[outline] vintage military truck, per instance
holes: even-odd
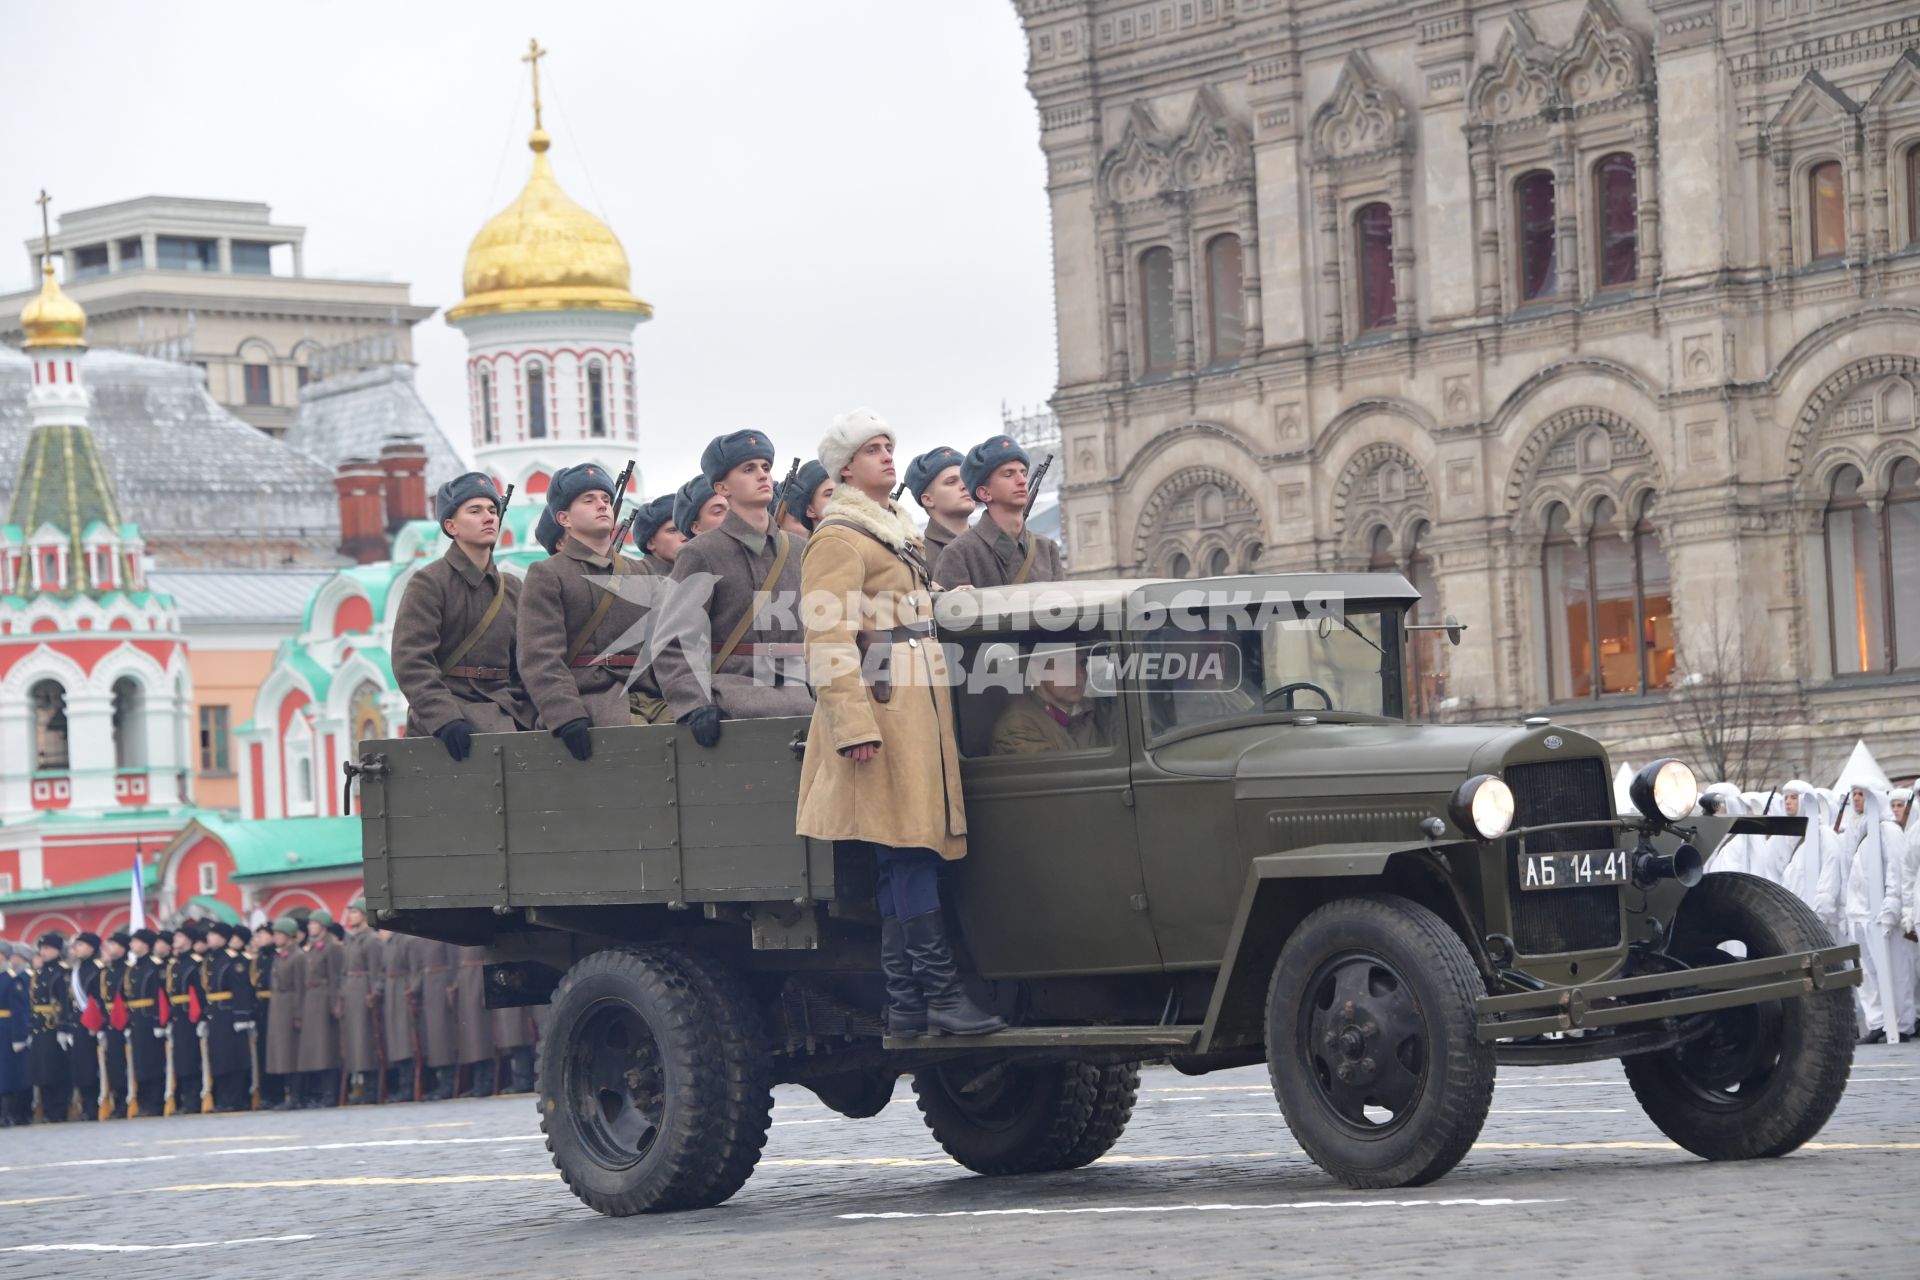
[[[1658,761],[1635,780],[1636,813],[1616,813],[1606,753],[1591,739],[1538,719],[1511,726],[1417,725],[1404,721],[1408,646],[1433,637],[1408,621],[1417,593],[1396,574],[1311,574],[1180,582],[1086,581],[942,596],[939,623],[952,660],[971,853],[949,867],[948,906],[977,997],[1009,1018],[1007,1031],[970,1038],[884,1036],[871,852],[794,836],[803,720],[731,721],[711,751],[672,725],[595,730],[592,760],[579,764],[547,733],[483,736],[460,764],[430,738],[363,743],[358,762],[368,904],[383,927],[487,948],[490,1002],[547,1005],[538,1064],[540,1118],[557,1168],[585,1203],[613,1215],[718,1205],[745,1183],[766,1140],[772,1083],[798,1082],[849,1117],[878,1113],[907,1072],[934,1138],[963,1166],[992,1175],[1079,1168],[1109,1150],[1129,1121],[1143,1060],[1165,1060],[1188,1074],[1265,1061],[1285,1120],[1312,1160],[1355,1189],[1421,1184],[1443,1175],[1469,1151],[1488,1113],[1496,1068],[1619,1058],[1648,1116],[1681,1146],[1713,1160],[1781,1155],[1813,1137],[1833,1112],[1850,1072],[1857,959],[1784,889],[1740,874],[1701,876],[1702,855],[1731,834],[1797,832],[1800,820],[1702,816],[1685,765]],[[1080,692],[1073,750],[996,754],[999,714],[1044,679]]]

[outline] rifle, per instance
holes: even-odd
[[[788,509],[788,495],[801,465],[801,459],[796,456],[792,461],[789,472],[777,491],[777,498],[770,523],[770,531],[777,531]]]
[[[619,521],[628,486],[635,468],[635,460],[629,459],[625,467],[616,480],[612,511],[616,523]]]
[[[908,482],[903,478],[890,495],[890,501],[897,502],[904,492]]]
[[[610,559],[621,554],[622,550],[632,528],[643,509],[637,506],[617,528],[608,553]]]
[[[1023,523],[1029,514],[1041,491],[1041,482],[1054,460],[1054,455],[1050,452],[1043,460],[1039,467],[1029,476],[1029,495],[1023,510]]]

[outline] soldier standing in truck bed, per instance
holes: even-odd
[[[633,574],[633,562],[610,549],[615,530],[613,479],[602,467],[589,463],[563,469],[553,477],[548,493],[549,558],[528,566],[518,625],[517,652],[521,672],[540,726],[560,738],[577,760],[587,760],[592,752],[590,728],[627,725],[633,721],[627,680],[639,659],[632,650],[645,607],[607,582]]]
[[[984,512],[962,533],[956,536],[930,567],[935,581],[949,587],[968,586],[979,588],[1056,581],[1063,577],[1059,545],[1026,527],[1025,514],[1028,503],[1028,454],[1008,436],[996,436],[970,450],[961,466],[962,481]]]
[[[967,529],[969,519],[976,508],[975,501],[966,489],[961,470],[964,455],[949,446],[938,446],[914,458],[907,467],[904,477],[907,497],[926,514],[927,521],[923,535],[930,572],[953,540]]]
[[[677,490],[674,499],[674,523],[682,536],[682,547],[701,533],[719,527],[728,510],[728,499],[716,494],[712,484],[704,475],[695,475]]]
[[[663,494],[644,504],[636,514],[631,531],[632,544],[643,552],[642,557],[634,568],[636,576],[666,579],[670,577],[675,559],[687,540],[679,532],[673,521],[675,494]],[[634,723],[660,724],[671,717],[656,676],[649,666],[636,677],[629,690],[629,703]],[[650,603],[643,607],[643,616],[656,606]],[[644,642],[635,649],[644,654]]]
[[[473,733],[504,733],[533,727],[533,714],[515,667],[514,652],[521,581],[499,569],[492,555],[498,539],[500,496],[489,476],[472,471],[442,485],[436,494],[436,513],[450,544],[445,554],[417,571],[409,580],[396,616],[391,651],[395,680],[409,703],[409,736],[433,734],[457,761],[467,757]]]
[[[385,983],[380,938],[367,926],[363,897],[356,896],[348,905],[346,938],[342,948],[345,956],[340,1008],[341,1012],[342,1066],[348,1077],[348,1101],[352,1103],[375,1103],[380,1096],[379,993]]]
[[[675,720],[688,725],[698,745],[709,748],[719,741],[721,720],[731,717],[803,716],[811,713],[813,698],[805,680],[803,636],[798,623],[801,554],[806,540],[775,527],[775,481],[771,473],[775,447],[764,432],[740,431],[712,440],[702,454],[702,473],[730,506],[719,527],[700,533],[678,554],[672,580],[695,592],[703,581],[712,583],[701,609],[696,597],[670,599],[672,633],[661,647],[654,665]]]

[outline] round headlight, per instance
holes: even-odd
[[[1637,773],[1629,787],[1629,797],[1636,808],[1645,816],[1659,818],[1669,822],[1678,821],[1691,813],[1699,799],[1699,788],[1693,771],[1681,760],[1670,758],[1652,762]]]
[[[1511,828],[1515,812],[1515,801],[1510,788],[1497,776],[1486,774],[1470,778],[1457,789],[1449,803],[1449,813],[1458,829],[1484,840],[1498,839]]]

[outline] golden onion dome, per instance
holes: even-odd
[[[64,293],[57,281],[52,263],[43,263],[43,283],[41,291],[21,312],[26,350],[83,347],[87,321],[84,309]]]
[[[534,154],[531,176],[518,198],[483,227],[470,245],[463,272],[464,299],[447,313],[450,321],[483,315],[537,311],[590,310],[637,313],[644,318],[652,314],[651,306],[631,294],[629,262],[618,239],[605,223],[568,197],[555,180],[547,154],[551,137],[537,125],[528,142]]]

